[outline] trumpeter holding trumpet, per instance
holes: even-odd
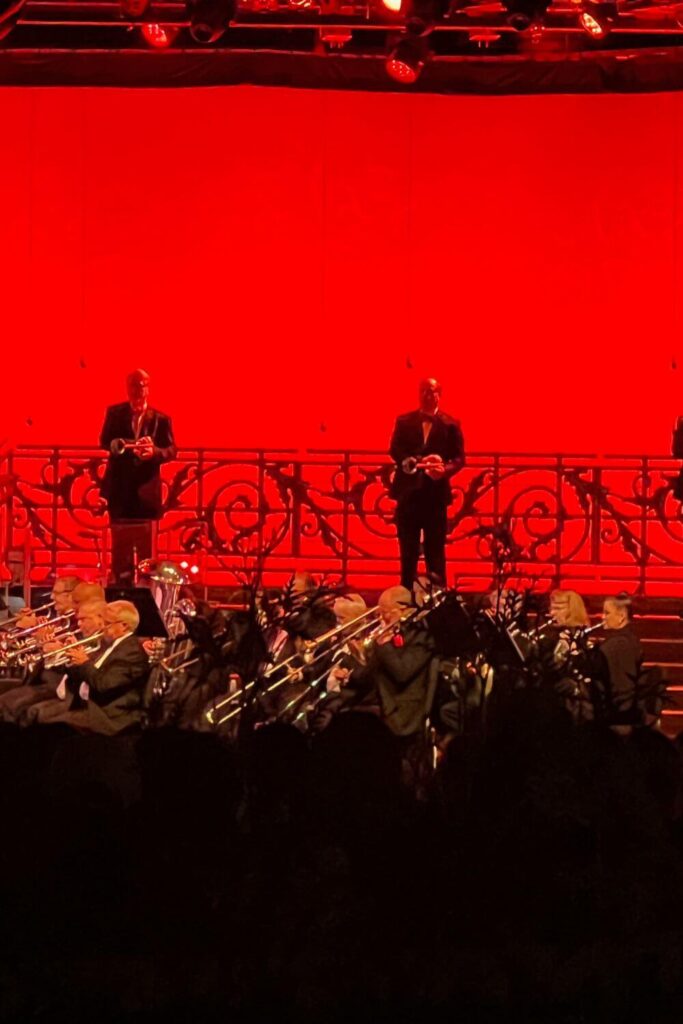
[[[149,406],[150,375],[138,368],[127,376],[128,401],[108,407],[100,438],[100,446],[110,454],[100,492],[107,502],[112,529],[112,565],[114,578],[120,582],[133,583],[134,561],[154,557],[155,524],[162,514],[160,466],[175,458],[176,450],[170,417]]]
[[[447,511],[452,498],[449,479],[465,464],[463,435],[458,422],[439,410],[442,387],[435,378],[421,380],[419,391],[419,407],[416,411],[397,417],[390,446],[390,453],[396,465],[389,493],[397,502],[395,517],[401,556],[401,583],[410,590],[417,574],[421,535],[423,536],[424,556],[428,572],[440,582],[445,582],[445,549],[447,533]]]

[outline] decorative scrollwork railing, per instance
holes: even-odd
[[[585,592],[622,588],[649,594],[679,594],[683,586],[683,517],[671,489],[680,465],[669,458],[646,456],[611,457],[475,453],[469,456],[467,466],[454,478],[448,554],[450,579],[457,578],[464,586],[485,587],[491,579],[496,548],[503,544],[515,574],[526,579],[575,586]],[[386,494],[392,466],[384,453],[373,451],[222,450],[207,448],[181,451],[176,462],[164,467],[165,513],[160,526],[159,551],[163,557],[196,561],[205,585],[234,585],[236,575],[265,551],[265,581],[280,582],[297,566],[339,577],[358,586],[377,586],[397,579],[398,557],[391,501]],[[56,569],[91,570],[107,564],[109,541],[106,512],[98,490],[105,462],[100,451],[88,447],[20,447],[0,458],[0,525],[3,546],[9,557],[31,544],[33,583],[47,580]]]

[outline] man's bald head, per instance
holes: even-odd
[[[128,398],[133,409],[137,411],[142,411],[146,407],[149,395],[150,377],[148,373],[142,369],[135,369],[127,375],[126,379]]]
[[[412,603],[412,596],[410,591],[406,588],[402,586],[393,586],[384,591],[380,596],[378,604],[381,620],[388,625],[400,621],[407,609],[411,607]]]
[[[438,409],[442,391],[441,385],[436,378],[424,378],[420,381],[419,388],[419,393],[420,409],[424,412],[430,414],[435,414]]]

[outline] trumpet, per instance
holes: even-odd
[[[70,659],[68,652],[78,648],[83,648],[88,654],[92,654],[100,645],[100,641],[104,634],[103,629],[93,634],[74,641],[47,655],[44,660],[44,668],[53,669],[69,663]]]
[[[439,455],[431,454],[422,458],[415,456],[409,456],[404,459],[401,464],[402,471],[408,475],[413,475],[419,470],[424,469],[428,469],[437,465],[442,465],[443,461]]]
[[[115,438],[110,445],[110,451],[115,455],[121,455],[127,450],[132,450],[134,451],[142,447],[148,446],[142,444],[142,439],[138,439],[135,441],[126,441],[121,438]]]
[[[270,665],[260,677],[247,683],[206,711],[206,718],[213,726],[219,726],[228,721],[241,712],[243,698],[259,684],[269,679],[276,673],[286,669],[284,676],[264,688],[264,693],[269,693],[290,682],[304,668],[310,667],[330,654],[330,643],[333,647],[351,641],[367,630],[376,626],[375,620],[378,614],[378,607],[375,606],[346,623],[341,624],[312,640],[306,641],[302,652],[297,652],[281,662]],[[216,715],[222,708],[229,707],[234,704],[239,705],[228,710],[226,714],[217,719]],[[298,659],[303,663],[298,665],[293,664]],[[345,632],[351,628],[350,634]]]
[[[39,660],[42,656],[42,647],[46,641],[37,637],[31,637],[26,640],[20,640],[16,644],[4,646],[2,652],[5,665],[20,664],[28,664],[33,661]],[[51,641],[65,639],[71,632],[70,623],[66,623],[57,629],[49,639]]]
[[[24,612],[21,612],[3,621],[0,625],[0,631],[4,631],[12,628],[11,624],[30,615],[36,615],[50,610],[55,606],[55,602],[53,601],[34,609],[30,609]]]
[[[37,623],[33,626],[21,630],[13,633],[9,640],[11,644],[23,641],[26,637],[32,636],[36,632],[42,629],[52,629],[56,627],[60,633],[64,631],[64,624],[70,624],[72,617],[71,612],[49,620]]]

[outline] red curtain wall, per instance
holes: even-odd
[[[225,446],[370,447],[386,445],[395,413],[412,407],[418,376],[437,373],[445,384],[444,406],[462,419],[468,448],[514,451],[665,452],[674,415],[683,412],[681,318],[681,95],[477,98],[294,91],[246,88],[184,90],[0,89],[0,266],[4,380],[0,441],[94,443],[105,404],[122,399],[125,371],[140,364],[153,373],[154,402],[173,415],[180,444]]]

